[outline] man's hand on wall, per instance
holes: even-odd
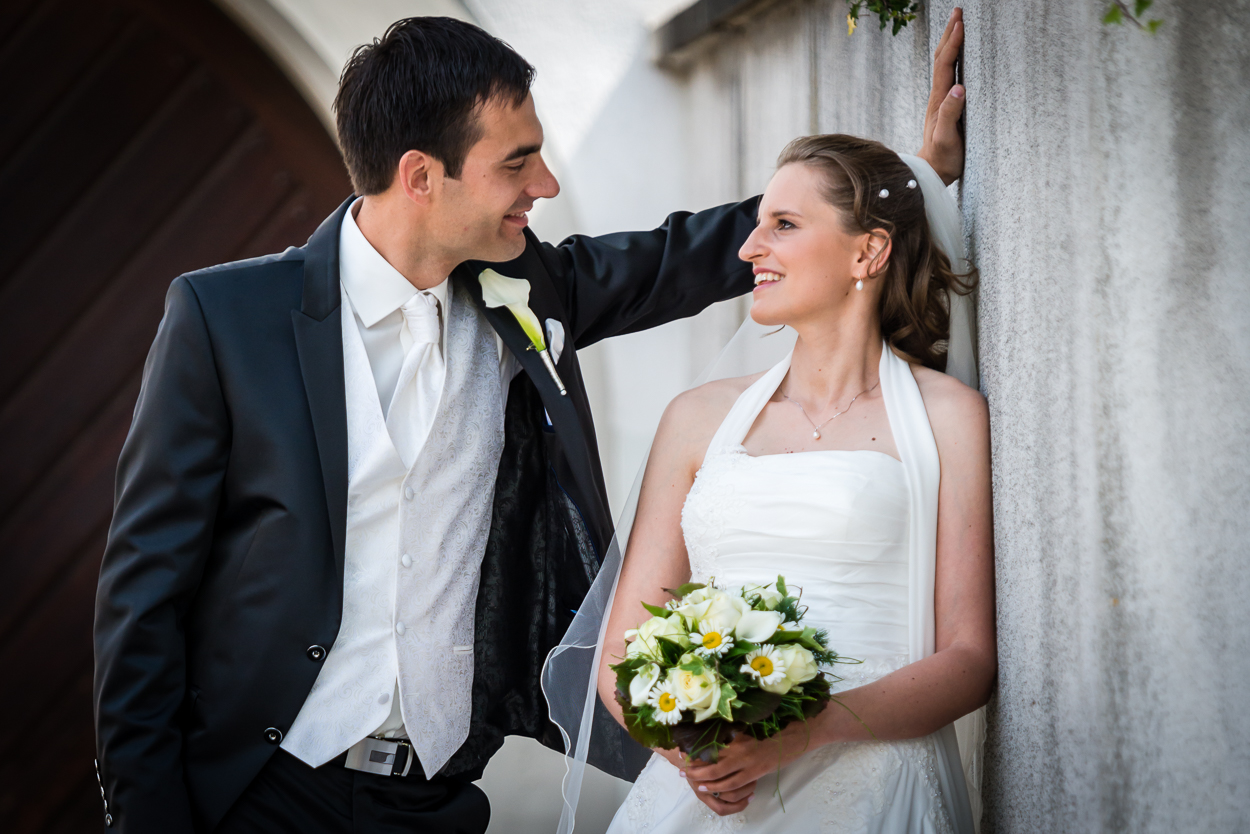
[[[917,155],[926,160],[948,186],[961,176],[964,168],[965,148],[958,122],[965,105],[965,88],[955,83],[955,64],[963,43],[964,33],[961,8],[955,7],[935,52],[931,92],[926,111],[923,146]]]

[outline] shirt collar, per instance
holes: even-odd
[[[358,198],[345,213],[340,232],[340,279],[356,313],[366,328],[370,327],[397,310],[419,291],[400,273],[372,246],[359,229],[355,219],[356,210],[362,198]],[[447,279],[426,291],[436,298],[445,315],[449,283]]]

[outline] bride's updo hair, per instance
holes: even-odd
[[[883,338],[906,360],[944,371],[950,330],[948,292],[967,294],[976,286],[976,269],[960,275],[954,272],[950,261],[931,237],[920,186],[907,187],[916,176],[897,154],[879,142],[841,134],[804,136],[794,140],[780,154],[777,167],[799,162],[818,172],[824,181],[823,196],[844,217],[844,230],[853,236],[883,230],[893,243],[888,260],[875,269],[871,276],[883,284],[878,307]]]

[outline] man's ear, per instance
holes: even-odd
[[[397,166],[396,180],[406,198],[419,205],[428,205],[432,195],[441,183],[443,172],[442,164],[429,155],[417,150],[408,150],[401,158]]]

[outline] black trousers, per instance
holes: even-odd
[[[436,777],[427,781],[416,766],[407,777],[374,775],[341,767],[342,757],[315,769],[279,748],[216,828],[216,834],[427,834],[484,834],[490,819],[490,807],[485,793],[468,779]]]

